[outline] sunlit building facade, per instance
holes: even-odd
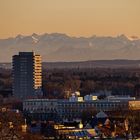
[[[19,52],[19,55],[14,55],[13,58],[13,66],[12,70],[13,78],[13,95],[18,98],[20,99],[24,99],[36,97],[41,94],[42,78],[42,69],[41,56],[39,55],[37,55],[33,52]]]

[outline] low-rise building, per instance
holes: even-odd
[[[130,100],[131,99],[125,100],[106,100],[87,100],[86,97],[84,101],[82,97],[75,97],[75,100],[74,97],[73,97],[68,100],[69,99],[29,99],[24,101],[23,104],[23,111],[31,115],[32,117],[37,118],[44,120],[48,118],[55,119],[53,118],[59,119],[57,118],[64,119],[68,119],[68,120],[81,118],[83,114],[84,113],[88,113],[88,112],[92,113],[92,112],[107,111],[122,110],[126,110],[130,108],[129,106],[131,105],[132,106],[137,105],[137,107],[140,103],[140,101]]]
[[[57,110],[59,113],[60,118],[66,119],[67,118],[71,120],[73,118],[81,118],[84,113],[92,113],[100,111],[100,110],[107,111],[117,110],[121,108],[125,110],[128,109],[128,102],[113,101],[101,100],[91,101],[75,102],[70,102],[66,100],[62,100],[64,101],[58,101],[58,102]]]
[[[33,119],[38,120],[38,119],[41,120],[51,119],[53,120],[57,118],[57,105],[58,107],[57,103],[58,101],[54,99],[48,100],[50,99],[28,99],[24,101],[23,104],[23,109],[25,114],[29,116]]]

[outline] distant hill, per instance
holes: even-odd
[[[102,68],[140,68],[140,60],[95,60],[91,61],[71,62],[43,62],[43,69],[47,69],[62,68],[97,68],[95,67]],[[11,63],[0,63],[0,68],[12,69],[11,68]]]
[[[140,60],[94,60],[92,61],[73,62],[49,62],[51,63],[47,62],[44,62],[43,64],[43,68],[47,69],[48,67],[48,69],[57,68],[97,68],[95,67],[100,68],[140,68]]]
[[[40,35],[33,33],[35,34],[33,34],[29,36],[18,35],[14,38],[0,39],[0,62],[11,62],[12,55],[16,54],[20,51],[32,51],[32,50],[41,55],[44,62],[50,62],[63,61],[67,62],[78,61],[99,60],[107,60],[120,59],[139,60],[140,58],[140,39],[136,37],[134,38],[129,38],[124,35],[120,35],[115,37],[102,36],[80,37],[71,37],[65,34],[57,33],[47,34],[47,33]]]

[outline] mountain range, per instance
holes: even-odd
[[[15,37],[13,37],[5,39],[0,39],[0,62],[11,62],[12,55],[18,54],[19,51],[33,51],[38,54],[42,55],[42,61],[45,62],[56,62],[60,61],[65,62],[78,61],[99,60],[104,60],[123,59],[127,59],[131,60],[140,59],[140,40],[138,37],[134,37],[128,38],[128,37],[124,35],[120,35],[115,37],[107,36],[96,36],[96,35],[89,37],[72,37],[65,34],[59,33],[55,33],[47,34],[47,33],[40,35],[33,33],[34,34],[28,36],[18,35]]]

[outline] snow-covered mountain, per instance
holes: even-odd
[[[46,33],[42,35],[40,35],[33,33],[32,35],[28,36],[18,35],[14,38],[2,39],[0,39],[0,62],[10,62],[12,57],[12,55],[16,54],[20,51],[34,51],[39,54],[42,55],[43,61],[77,61],[90,60],[119,59],[140,59],[140,39],[136,37],[128,38],[124,35],[122,35],[115,37],[111,37],[105,36],[101,37],[97,36],[93,36],[88,38],[84,37],[71,37],[65,34],[57,33],[48,34]]]

